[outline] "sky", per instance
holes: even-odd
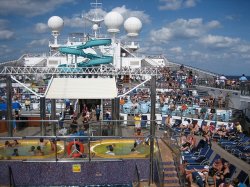
[[[240,75],[244,74],[250,76],[250,0],[97,0],[102,3],[102,9],[98,12],[104,15],[111,11],[119,12],[123,17],[125,21],[130,16],[138,17],[141,21],[143,25],[139,36],[132,39],[139,42],[141,47],[138,52],[147,55],[163,55],[171,61],[221,74],[230,75]],[[52,16],[60,16],[64,21],[64,26],[60,33],[59,41],[67,38],[69,33],[78,32],[82,32],[91,33],[91,26],[88,20],[81,18],[92,13],[90,3],[96,1],[90,0],[0,0],[0,61],[3,61],[19,57],[25,53],[36,53],[49,51],[48,45],[49,39],[52,39],[51,32],[47,25],[48,19]],[[131,40],[127,38],[124,28],[121,26],[118,36],[124,40]],[[106,28],[104,24],[101,27],[101,33],[106,34]]]

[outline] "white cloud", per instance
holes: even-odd
[[[167,28],[163,28],[159,30],[154,30],[150,32],[151,40],[155,42],[163,43],[167,43],[171,38],[173,38],[174,33],[173,33],[171,29]]]
[[[66,18],[66,17],[62,20],[64,20],[64,25],[70,27],[79,28],[83,28],[84,26],[91,26],[91,24],[85,20],[83,20],[83,18],[75,16],[75,17],[70,18]],[[86,24],[87,22],[87,25]]]
[[[163,54],[163,48],[159,46],[144,46],[146,47],[142,47],[138,50],[138,54],[139,53],[150,55],[156,55]]]
[[[48,45],[49,41],[48,39],[42,39],[38,40],[33,40],[27,45],[32,46],[41,46]]]
[[[48,25],[44,23],[37,23],[35,26],[35,31],[39,33],[43,33],[48,31]]]
[[[14,32],[13,32],[9,30],[0,30],[0,40],[5,40],[12,39],[14,36]]]
[[[64,19],[64,25],[67,26],[77,28],[82,28],[86,27],[87,28],[92,26],[92,23],[86,19],[83,18],[94,18],[98,20],[99,20],[103,19],[108,12],[105,11],[101,9],[97,9],[97,11],[91,10],[82,14],[83,15],[74,15],[70,18],[66,17],[62,18]],[[123,16],[124,20],[132,16],[139,18],[143,23],[150,23],[151,20],[150,19],[149,15],[146,14],[142,11],[136,11],[129,9],[128,10],[124,4],[123,6],[112,9],[112,11],[115,11],[119,13]]]
[[[250,58],[250,54],[244,54],[243,53],[242,58],[247,59],[249,60]],[[248,62],[249,64],[249,61]]]
[[[175,47],[168,49],[172,52],[177,53],[181,53],[182,52],[182,48],[180,47]]]
[[[8,21],[9,20],[1,19],[0,20],[0,29],[5,29],[7,27]]]
[[[212,35],[208,34],[210,35],[205,36],[201,38],[200,38],[199,42],[205,45],[205,46],[218,48],[223,48],[232,47],[236,45],[237,44],[239,44],[240,40],[239,38],[233,38],[222,36]]]
[[[150,34],[152,42],[153,41],[155,41],[165,43],[169,41],[170,40],[177,40],[194,38],[198,38],[205,34],[205,33],[211,29],[212,29],[216,28],[220,26],[220,23],[218,21],[214,20],[205,24],[202,18],[195,18],[193,19],[187,19],[189,20],[181,19],[177,19],[177,20],[158,30],[152,30]]]
[[[185,1],[184,2],[184,6],[187,7],[187,8],[196,6],[196,5],[198,1],[196,0],[187,0]]]
[[[0,19],[0,40],[5,40],[12,39],[14,36],[14,32],[10,30],[9,31],[7,24],[8,26],[9,21],[4,19]]]
[[[215,20],[208,22],[206,25],[208,29],[212,29],[217,28],[221,26],[219,21]]]
[[[199,0],[159,0],[164,4],[158,7],[160,8],[158,9],[163,10],[177,10],[183,8],[188,8],[195,7]]]
[[[1,0],[0,13],[0,15],[9,15],[13,14],[13,11],[16,14],[28,16],[33,16],[42,15],[53,10],[57,7],[63,4],[67,3],[71,3],[75,1],[76,0],[42,0],[44,1],[36,0],[10,0],[12,1],[6,0]]]
[[[138,18],[144,23],[150,23],[151,21],[150,17],[149,15],[144,13],[144,11],[137,11],[129,9],[128,10],[124,4],[122,7],[117,7],[111,10],[114,11],[115,11],[119,13],[123,16],[124,20],[128,18],[133,16]]]
[[[6,53],[8,53],[12,52],[12,49],[10,48],[6,45],[0,45],[0,55],[6,55]]]
[[[225,19],[233,21],[235,20],[237,20],[235,21],[240,20],[240,16],[238,15],[229,15],[225,16]]]
[[[192,56],[200,56],[201,54],[201,52],[194,50],[192,50],[190,54]]]
[[[242,53],[250,53],[250,43],[249,45],[243,44],[239,44],[241,45],[236,46],[232,49],[234,49],[234,51]]]

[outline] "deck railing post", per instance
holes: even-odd
[[[45,120],[46,116],[46,110],[45,101],[45,97],[40,97],[40,117],[42,121],[41,121],[40,125],[41,135],[44,136],[45,136],[46,132],[46,128],[43,120]]]
[[[156,95],[156,76],[152,76],[151,79],[150,96],[151,100],[151,104],[150,121],[150,170],[149,185],[151,185],[154,181],[154,147],[155,129],[155,113]]]
[[[12,126],[13,121],[11,120],[13,120],[12,107],[12,81],[11,76],[7,76],[6,79],[6,84],[7,92],[6,90],[7,102],[7,117],[8,123],[7,121],[8,129],[8,136],[11,137],[13,136],[13,124]]]
[[[51,101],[51,120],[56,120],[56,101],[57,100],[53,99]],[[56,134],[56,127],[57,123],[53,122],[52,123],[52,136],[55,136]]]

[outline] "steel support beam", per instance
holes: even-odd
[[[120,98],[116,98],[114,99],[115,111],[114,110],[115,115],[114,113],[115,117],[114,115],[116,121],[115,122],[115,136],[121,136],[121,135],[119,131],[120,125],[119,119],[120,121]]]
[[[56,120],[56,101],[57,100],[53,99],[51,101],[51,120]],[[55,136],[56,134],[56,129],[57,123],[53,122],[52,123],[52,136]]]
[[[156,96],[156,77],[154,76],[152,76],[151,81],[151,85],[150,89],[151,95],[151,103],[150,122],[150,172],[149,185],[154,183],[154,148],[155,130],[155,114]]]
[[[40,119],[43,120],[47,119],[46,118],[46,108],[45,97],[40,97]],[[44,136],[46,135],[46,126],[45,126],[46,124],[42,121],[41,120],[40,126],[41,135]]]
[[[134,68],[136,69],[125,68],[117,69],[114,67],[105,66],[97,67],[85,67],[83,68],[79,67],[75,68],[67,67],[60,67],[56,68],[46,67],[19,67],[5,66],[0,72],[1,75],[50,75],[69,76],[73,76],[80,75],[78,76],[87,75],[91,75],[106,76],[113,75],[111,76],[123,75],[140,76],[157,75],[161,75],[161,69],[156,67]]]
[[[115,110],[116,111],[115,99],[112,99],[111,102],[111,111],[112,125],[112,134],[114,137],[115,133],[115,121],[114,121],[116,118]]]
[[[8,136],[11,137],[13,136],[13,121],[10,120],[13,120],[12,105],[12,81],[11,76],[7,76],[6,79],[6,87],[7,93],[6,91],[7,101],[7,117],[8,123],[7,121],[8,129]]]

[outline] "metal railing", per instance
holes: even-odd
[[[250,96],[250,81],[242,83],[241,83],[238,81],[233,84],[226,84],[228,83],[222,84],[216,84],[214,80],[210,79],[198,79],[195,85],[198,86],[203,86],[215,88],[220,89],[234,91],[239,91],[241,96]]]
[[[180,167],[182,163],[182,159],[180,147],[180,137],[179,133],[176,132],[171,128],[167,126],[166,128],[165,135],[163,139],[168,146],[172,151],[173,155],[174,153],[173,159],[174,157],[174,163],[177,171],[177,175],[179,179],[180,185],[180,186],[184,187],[185,185],[185,175],[184,177],[180,170]]]
[[[159,139],[157,137],[156,139],[156,143],[158,150],[159,151],[155,153],[155,156],[156,168],[157,166],[156,170],[158,174],[159,180],[159,186],[164,186],[164,170],[162,158],[161,154],[162,156],[161,150],[159,146],[159,141],[158,143]]]

